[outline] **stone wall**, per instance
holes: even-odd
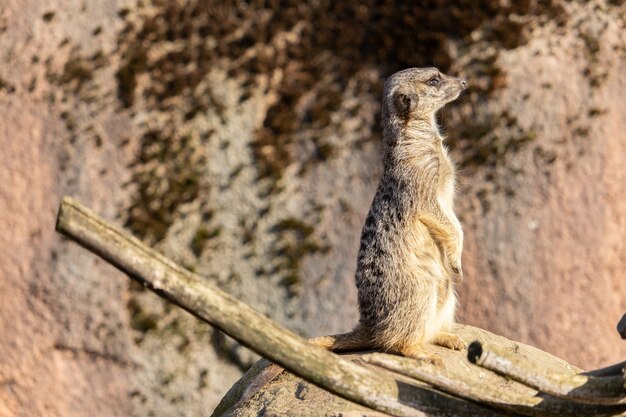
[[[5,0],[0,6],[0,140],[0,263],[0,335],[0,383],[0,416],[205,415],[256,357],[235,342],[128,282],[120,273],[53,233],[55,211],[62,195],[71,194],[103,215],[119,222],[167,255],[305,337],[349,330],[357,316],[353,275],[361,225],[371,201],[379,172],[379,103],[384,77],[404,67],[432,65],[471,80],[470,92],[442,112],[440,121],[461,171],[457,211],[466,231],[464,266],[466,279],[459,288],[459,319],[549,351],[581,367],[594,367],[624,359],[626,352],[613,327],[626,308],[625,191],[626,71],[625,7],[622,1],[560,2],[449,1],[429,0],[418,6],[389,1],[341,2],[127,1],[62,1]]]

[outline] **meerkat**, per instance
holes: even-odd
[[[356,281],[360,319],[355,328],[348,333],[312,338],[309,342],[332,351],[348,351],[376,349],[442,365],[442,358],[425,350],[424,345],[431,343],[458,350],[466,347],[462,339],[449,331],[454,321],[456,298],[454,283],[462,278],[461,255],[463,248],[463,229],[453,210],[455,186],[455,167],[444,145],[435,116],[438,110],[458,97],[468,84],[464,79],[444,75],[435,68],[411,68],[394,74],[385,81],[382,110],[383,134],[383,172],[361,234],[361,243],[357,260]],[[248,398],[283,371],[282,367],[267,361],[253,384],[242,395],[242,399]]]
[[[432,343],[454,349],[461,349],[466,346],[460,337],[448,332],[454,321],[456,302],[454,280],[462,278],[461,256],[463,244],[463,230],[453,210],[455,187],[455,166],[448,153],[436,121],[436,112],[446,104],[456,99],[467,86],[466,80],[445,75],[435,68],[412,68],[395,73],[385,82],[382,109],[383,137],[383,169],[382,176],[362,231],[357,263],[356,280],[360,321],[350,333],[309,339],[312,343],[333,351],[374,348],[440,364],[440,358],[425,351],[423,345]]]
[[[376,349],[442,365],[442,357],[426,352],[424,345],[431,343],[458,350],[466,346],[459,336],[449,332],[453,323],[456,304],[454,281],[462,278],[461,256],[463,244],[463,230],[453,210],[455,187],[455,167],[447,151],[436,121],[436,112],[446,104],[456,99],[467,86],[466,80],[445,75],[435,68],[412,68],[395,73],[385,82],[382,106],[383,140],[383,172],[363,228],[357,262],[356,281],[360,319],[355,328],[348,333],[309,339],[311,343],[332,351],[349,351]],[[256,382],[241,398],[247,398],[284,370],[277,365],[269,363],[258,375]]]

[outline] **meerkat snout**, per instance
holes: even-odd
[[[442,86],[441,88],[445,89],[447,97],[443,104],[446,104],[457,99],[460,95],[467,87],[467,80],[463,78],[459,78],[445,75],[441,73],[441,82]]]

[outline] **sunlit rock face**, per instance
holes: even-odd
[[[384,79],[398,69],[430,65],[471,80],[468,92],[440,114],[440,125],[460,169],[456,211],[465,228],[464,281],[459,288],[459,320],[540,347],[585,369],[623,360],[626,352],[613,327],[626,309],[625,250],[625,150],[623,134],[626,130],[625,7],[622,1],[562,2],[473,2],[427,1],[418,6],[387,1],[257,4],[217,1],[157,2],[65,0],[61,6],[30,0],[4,0],[0,9],[0,145],[0,262],[0,332],[5,335],[0,342],[0,415],[91,416],[106,408],[113,415],[204,416],[256,357],[218,332],[129,283],[123,275],[53,233],[54,215],[62,194],[70,194],[103,215],[118,222],[173,259],[302,335],[309,336],[348,331],[357,320],[356,292],[353,281],[360,231],[380,174],[380,99]]]

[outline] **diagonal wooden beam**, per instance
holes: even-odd
[[[381,412],[397,416],[427,416],[422,410],[428,410],[428,416],[453,415],[494,416],[499,415],[491,410],[461,399],[438,394],[396,379],[381,371],[361,366],[312,344],[257,312],[242,302],[216,288],[197,275],[192,273],[145,245],[122,229],[111,224],[72,198],[64,197],[58,215],[55,229],[107,261],[162,297],[174,303],[204,321],[208,322],[256,352],[306,380],[337,395]]]

